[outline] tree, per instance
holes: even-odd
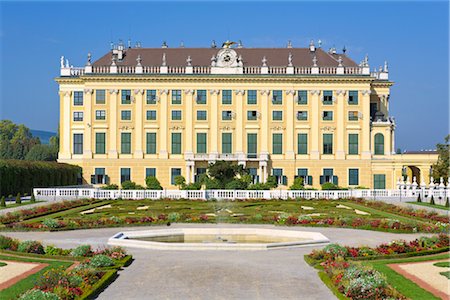
[[[245,173],[243,166],[224,161],[216,161],[215,163],[209,164],[208,169],[208,173],[211,178],[217,180],[221,188],[223,188],[230,182],[234,180],[237,175],[244,175]]]
[[[145,182],[146,180],[146,185],[148,189],[153,190],[161,190],[163,189],[159,181],[156,177],[152,176],[147,176]]]
[[[18,159],[23,160],[32,147],[40,143],[39,138],[33,137],[29,129],[24,124],[18,125],[14,124],[11,120],[0,120],[0,159]]]
[[[266,186],[270,189],[276,188],[278,185],[278,183],[276,177],[272,175],[268,176],[266,183]]]
[[[122,183],[122,189],[125,190],[132,190],[136,189],[136,183],[132,181],[128,180],[123,182]]]
[[[304,188],[304,186],[303,177],[299,177],[295,178],[293,183],[290,187],[289,189],[292,190],[303,190]]]
[[[57,133],[56,136],[54,136],[50,137],[49,141],[49,145],[55,148],[56,149],[56,153],[60,152],[59,151],[60,133],[60,126],[58,125]]]
[[[56,147],[48,145],[40,144],[38,144],[31,148],[31,150],[26,154],[25,159],[26,160],[43,161],[56,161],[58,153],[58,151]]]
[[[185,178],[181,175],[176,175],[174,179],[175,185],[179,187],[179,189],[184,189],[184,188],[186,185],[185,181],[186,182]]]
[[[449,162],[450,140],[450,135],[445,136],[445,143],[443,144],[437,144],[436,146],[438,154],[438,160],[432,167],[432,175],[434,179],[439,179],[437,178],[443,177],[446,183],[448,179],[450,174],[449,166]]]
[[[6,197],[2,196],[0,202],[0,207],[6,207],[6,203],[5,198]]]

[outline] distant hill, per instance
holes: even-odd
[[[36,130],[30,129],[31,132],[34,137],[39,137],[41,144],[49,144],[49,141],[50,137],[55,136],[56,136],[56,134],[55,132],[51,132],[39,130]]]

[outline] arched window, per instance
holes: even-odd
[[[374,154],[377,155],[384,155],[384,138],[383,134],[380,133],[376,133],[374,139]]]

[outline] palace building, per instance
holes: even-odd
[[[127,47],[120,43],[111,47],[111,51],[92,63],[90,53],[84,68],[72,67],[62,56],[60,75],[56,80],[59,85],[60,105],[60,149],[58,161],[82,166],[84,180],[91,184],[120,183],[128,179],[144,186],[146,176],[156,176],[165,188],[174,189],[174,176],[183,175],[188,183],[196,180],[206,169],[209,163],[220,160],[241,164],[248,169],[255,182],[265,182],[270,174],[276,176],[282,188],[288,188],[297,176],[302,176],[306,185],[318,189],[323,182],[332,182],[340,186],[394,189],[400,177],[407,176],[418,183],[429,181],[430,167],[438,159],[435,152],[395,154],[395,121],[389,112],[391,82],[387,64],[371,72],[367,56],[358,64],[346,55],[333,48],[327,51],[311,42],[307,48],[293,48],[290,42],[285,48],[246,48],[240,43],[225,42],[220,48],[213,43],[210,48],[169,48],[165,42],[160,48]]]

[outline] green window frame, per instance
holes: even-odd
[[[225,105],[231,105],[232,103],[232,90],[222,90],[222,104]]]
[[[357,105],[358,103],[358,91],[349,91],[348,98],[348,104],[351,105]]]
[[[359,169],[355,168],[350,168],[348,172],[349,172],[348,179],[349,185],[358,186],[359,184]]]
[[[76,106],[82,106],[83,104],[83,91],[74,91],[73,100],[73,105]]]
[[[171,93],[171,103],[176,105],[181,104],[182,104],[182,95],[181,90],[172,90]]]
[[[257,103],[257,91],[255,90],[248,90],[247,93],[247,104],[250,105],[256,105]]]
[[[310,187],[313,183],[312,178],[312,176],[308,175],[308,169],[306,168],[298,168],[297,171],[297,176],[303,178],[303,185],[310,185]]]
[[[73,112],[73,121],[83,121],[84,112],[83,114],[83,112],[79,112],[77,111],[78,112]]]
[[[308,111],[298,111],[297,114],[297,120],[300,121],[304,121],[308,120]]]
[[[275,176],[277,183],[281,185],[287,185],[287,176],[284,176],[283,173],[283,169],[281,168],[273,168],[272,171],[272,175]]]
[[[233,117],[232,111],[222,111],[222,120],[227,121],[232,120],[232,115]]]
[[[332,121],[333,119],[333,111],[323,111],[322,115],[322,119],[325,121]]]
[[[106,118],[106,111],[104,110],[96,110],[95,115],[96,120],[105,120]]]
[[[323,134],[323,154],[333,154],[333,134],[328,133],[324,133],[326,134]]]
[[[152,104],[156,104],[157,100],[156,102],[156,90],[146,90],[146,103],[152,105]]]
[[[207,111],[205,110],[197,110],[197,120],[207,120]]]
[[[182,120],[182,111],[180,110],[172,110],[171,113],[171,119],[174,120]]]
[[[351,121],[358,121],[358,112],[356,111],[348,111],[348,120]]]
[[[106,102],[106,91],[103,89],[99,90],[96,90],[96,104],[105,104]]]
[[[181,133],[172,133],[171,136],[171,154],[181,154],[182,149],[181,138]]]
[[[232,152],[232,133],[222,133],[222,153],[225,154],[231,154]]]
[[[253,110],[249,111],[247,111],[247,120],[252,121],[257,120],[258,115],[257,111]]]
[[[275,121],[282,121],[283,119],[283,111],[272,111],[272,120]]]
[[[131,179],[131,169],[129,168],[122,168],[120,169],[121,181],[119,182],[123,183],[125,181],[130,181]]]
[[[298,149],[297,153],[300,154],[308,154],[308,134],[306,133],[299,133],[297,136],[297,141]]]
[[[384,155],[384,135],[381,133],[377,133],[374,137],[374,154],[377,155]]]
[[[157,138],[157,134],[153,132],[149,133],[146,133],[146,154],[156,154]]]
[[[197,142],[197,153],[202,154],[208,153],[207,152],[207,133],[198,133],[196,134]]]
[[[122,110],[121,113],[121,120],[126,121],[131,120],[131,110]]]
[[[324,90],[326,91],[323,91],[323,97],[322,101],[324,105],[332,105],[333,103],[333,91],[328,90]]]
[[[156,168],[146,168],[145,171],[146,177],[144,178],[151,177],[156,177]]]
[[[257,156],[257,133],[248,133],[247,136],[247,156],[250,158],[256,158]]]
[[[131,133],[126,133],[122,132],[121,135],[121,154],[131,154]]]
[[[283,95],[282,90],[273,90],[272,93],[272,104],[277,105],[282,105],[283,101]]]
[[[196,95],[196,103],[199,104],[207,104],[207,94],[206,90],[197,90]]]
[[[83,154],[83,134],[81,134],[75,133],[77,134],[73,134],[73,153],[76,154]]]
[[[146,113],[146,120],[156,120],[157,116],[156,110],[147,110]]]
[[[95,133],[95,153],[98,154],[105,154],[106,152],[106,134],[104,133]]]
[[[359,134],[349,134],[348,137],[348,154],[351,155],[355,155],[359,154]]]
[[[385,174],[374,174],[373,176],[374,184],[373,182],[374,189],[385,189],[386,187],[386,178]]]
[[[297,104],[301,105],[305,105],[308,104],[308,91],[306,90],[299,90],[297,96]]]
[[[272,153],[275,154],[282,154],[283,152],[283,134],[279,133],[274,133],[272,136]]]
[[[181,174],[181,168],[171,168],[171,185],[175,185],[175,178],[176,176],[180,176]]]
[[[131,90],[121,90],[121,104],[131,104]]]

